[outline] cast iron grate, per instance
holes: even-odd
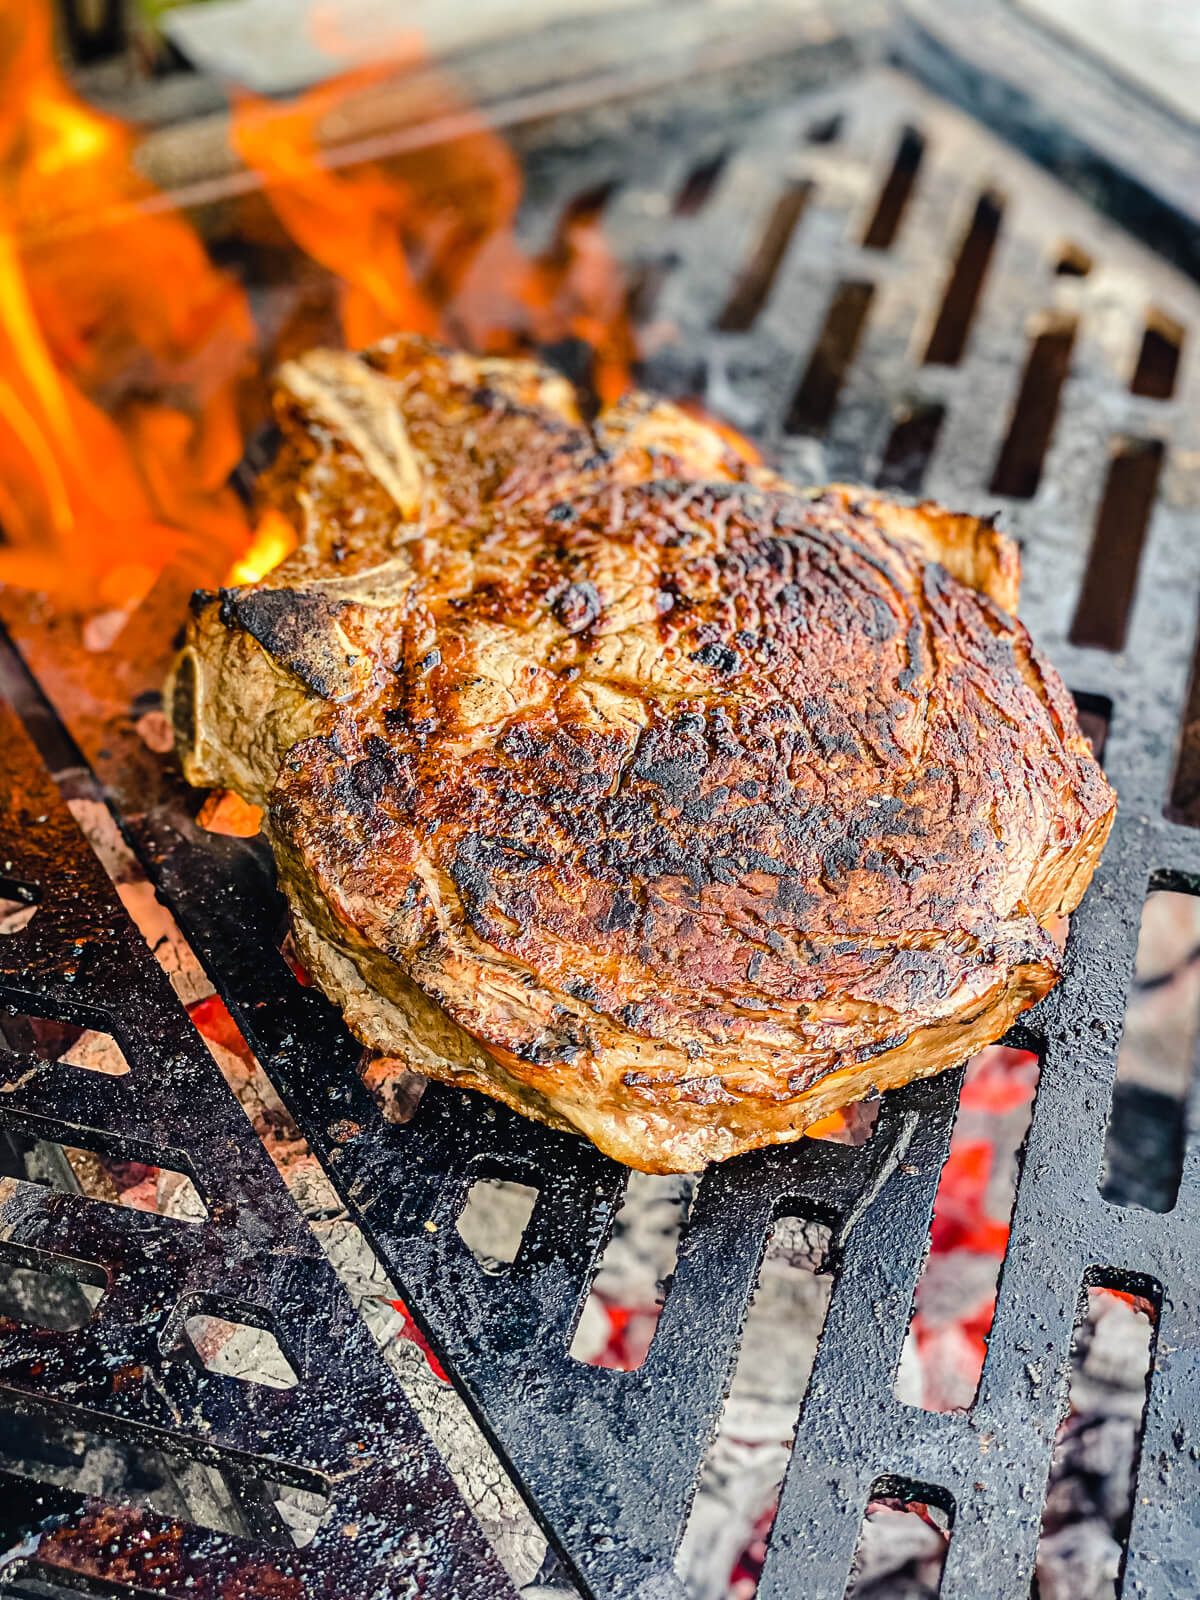
[[[200,834],[170,783],[148,811],[113,783],[141,858],[341,1195],[583,1589],[594,1595],[678,1596],[672,1557],[737,1354],[739,1334],[772,1221],[795,1214],[831,1228],[834,1286],[758,1590],[767,1600],[839,1600],[872,1484],[937,1502],[952,1522],[942,1596],[1026,1600],[1080,1297],[1097,1282],[1142,1294],[1158,1306],[1158,1329],[1123,1583],[1126,1597],[1200,1593],[1193,1507],[1200,1484],[1200,1236],[1195,1105],[1177,1206],[1159,1215],[1102,1200],[1098,1183],[1124,999],[1148,884],[1200,892],[1200,833],[1163,815],[1185,706],[1200,559],[1193,508],[1200,497],[1196,287],[978,127],[896,74],[878,73],[846,91],[809,96],[738,125],[689,164],[669,110],[537,133],[531,227],[546,232],[580,194],[603,194],[608,231],[640,285],[648,383],[696,395],[758,437],[795,479],[888,477],[962,507],[1000,510],[1025,547],[1025,616],[1094,720],[1110,713],[1105,762],[1122,798],[1118,823],[1088,899],[1072,923],[1064,982],[1018,1035],[1042,1066],[982,1382],[968,1413],[930,1414],[899,1403],[893,1389],[961,1079],[957,1073],[886,1096],[873,1137],[859,1148],[808,1141],[713,1168],[698,1185],[653,1346],[635,1373],[592,1368],[569,1357],[572,1332],[624,1187],[623,1171],[582,1143],[525,1122],[487,1101],[431,1085],[407,1125],[385,1123],[358,1073],[359,1052],[322,996],[300,987],[277,949],[280,908],[263,846]],[[252,1143],[223,1110],[217,1082],[153,971],[142,971],[106,887],[43,784],[33,806],[9,815],[0,871],[42,889],[37,917],[2,948],[4,1000],[65,1019],[100,1011],[131,1058],[138,1090],[74,1085],[61,1070],[5,1057],[8,1111],[134,1134],[184,1150],[215,1215],[186,1245],[175,1230],[12,1188],[6,1239],[116,1267],[109,1309],[78,1333],[5,1336],[2,1383],[29,1403],[84,1404],[103,1424],[204,1436],[271,1472],[319,1473],[339,1506],[312,1547],[286,1557],[306,1593],[402,1593],[414,1516],[452,1515],[453,1495],[399,1512],[414,1470],[436,1475],[368,1348]],[[111,1351],[160,1375],[156,1332],[181,1294],[202,1284],[263,1308],[301,1368],[298,1388],[247,1399],[188,1376],[200,1420],[183,1424],[150,1378],[122,1388]],[[539,1191],[517,1258],[501,1273],[483,1271],[453,1225],[478,1177],[512,1178]],[[497,1594],[504,1583],[464,1532],[426,1592]],[[105,1557],[83,1555],[92,1513],[57,1493],[9,1521],[59,1515],[58,1558],[98,1572]],[[71,726],[70,689],[46,639],[21,631],[21,649]],[[1177,333],[1171,381],[1135,382],[1147,329]],[[338,1478],[338,1451],[369,1426],[373,1452],[353,1488]],[[74,719],[84,755],[111,775],[113,733]],[[30,792],[32,759],[14,729],[5,748],[19,794]],[[197,1593],[217,1593],[203,1537],[187,1535]],[[322,1562],[366,1563],[331,1588]],[[249,1247],[264,1219],[287,1250]],[[166,1586],[144,1567],[105,1575]],[[372,1520],[340,1510],[343,1494],[369,1506]]]
[[[223,1530],[186,1526],[168,1517],[0,1472],[6,1582],[63,1574],[116,1581],[140,1592],[369,1594],[491,1595],[508,1592],[506,1579],[264,1150],[11,710],[0,704],[0,858],[6,872],[42,890],[35,918],[0,944],[0,1133],[87,1147],[185,1172],[206,1211],[203,1220],[154,1215],[32,1183],[10,1162],[0,1180],[0,1261],[61,1280],[65,1313],[38,1327],[10,1304],[0,1322],[0,1392],[29,1421],[19,1437],[86,1427],[194,1461],[221,1463],[244,1487]],[[187,1323],[197,1312],[220,1315],[273,1333],[297,1381],[285,1389],[216,1374],[186,1356]],[[111,1033],[129,1069],[124,1073],[87,1070],[40,1049],[13,1049],[13,1013]],[[310,1544],[295,1549],[262,1482],[291,1485],[327,1503]],[[349,1532],[373,1524],[394,1529],[399,1548]]]

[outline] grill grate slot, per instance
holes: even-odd
[[[285,1550],[306,1547],[314,1537],[331,1502],[327,1487],[318,1479],[306,1479],[304,1486],[264,1474],[226,1468],[223,1473],[177,1450],[115,1438],[62,1413],[12,1415],[0,1411],[0,1471],[38,1484],[68,1487],[83,1479],[110,1504],[147,1510],[206,1529],[243,1538],[248,1535]],[[3,1588],[5,1600],[24,1593]],[[4,1491],[12,1496],[13,1481],[5,1478]],[[68,1593],[55,1587],[54,1595]]]
[[[979,196],[973,216],[959,249],[924,356],[924,363],[953,366],[962,359],[980,296],[1000,230],[1004,206],[1003,199],[992,190]]]
[[[872,1484],[843,1600],[858,1600],[888,1592],[938,1595],[941,1591],[941,1581],[953,1525],[953,1501],[939,1488],[885,1475]]]
[[[1161,440],[1124,438],[1116,441],[1097,518],[1091,551],[1070,634],[1071,642],[1115,652],[1124,648],[1129,613],[1137,583],[1139,567],[1148,524],[1154,506],[1165,449]]]
[[[13,935],[21,932],[31,923],[37,912],[40,890],[35,886],[0,875],[0,935]]]
[[[1088,277],[1093,265],[1092,257],[1078,245],[1069,242],[1062,245],[1058,253],[1054,269],[1056,275],[1079,278]]]
[[[917,178],[925,148],[924,138],[916,128],[905,127],[890,172],[879,198],[876,209],[863,235],[862,243],[864,248],[883,251],[891,248],[907,207]]]
[[[680,1237],[687,1220],[695,1185],[692,1178],[629,1172],[624,1202],[614,1218],[612,1235],[604,1251],[572,1340],[570,1353],[578,1362],[632,1372],[643,1365],[656,1333],[676,1261]]]
[[[90,1027],[81,1022],[64,1022],[13,1010],[0,1009],[0,1040],[7,1049],[17,1054],[30,1054],[48,1062],[60,1061],[65,1064],[111,1076],[125,1076],[130,1070],[128,1061],[113,1035],[101,1027]]]
[[[742,1557],[747,1579],[756,1578],[761,1568],[761,1552],[770,1536],[797,1418],[804,1401],[833,1286],[832,1231],[828,1225],[804,1217],[784,1216],[777,1220],[770,1233],[741,1336],[739,1355],[716,1436],[705,1457],[701,1480],[711,1491],[694,1505],[681,1548],[681,1569],[702,1593],[707,1574],[733,1564],[724,1554],[733,1507],[726,1504],[721,1488],[737,1460],[746,1426],[761,1428],[774,1424],[778,1434],[757,1474],[754,1508],[757,1552],[753,1549]]]
[[[270,1325],[271,1317],[259,1308],[235,1306],[222,1298],[202,1295],[192,1297],[174,1310],[170,1324],[174,1332],[164,1337],[164,1344],[174,1356],[197,1360],[202,1367],[216,1375],[279,1390],[294,1389],[300,1380],[293,1364],[287,1357]]]
[[[1161,1293],[1158,1285],[1092,1267],[1085,1279],[1071,1353],[1067,1414],[1058,1428],[1044,1505],[1037,1565],[1049,1592],[1069,1594],[1081,1579],[1081,1562],[1110,1578],[1110,1593],[1120,1594],[1132,1506],[1133,1484],[1141,1445]],[[1080,1498],[1090,1490],[1095,1498],[1082,1523],[1091,1536],[1086,1553],[1080,1548]],[[1138,1363],[1131,1368],[1129,1350],[1139,1351]],[[1101,1392],[1103,1410],[1097,1412],[1095,1394]]]
[[[571,229],[581,226],[592,226],[597,223],[617,187],[616,179],[608,178],[588,187],[572,196],[565,205],[556,226],[552,249],[560,250],[565,249]]]
[[[538,1190],[528,1185],[504,1179],[482,1178],[473,1183],[455,1225],[458,1233],[486,1272],[499,1273],[516,1259],[538,1196]]]
[[[917,405],[906,409],[897,416],[885,448],[878,475],[879,485],[908,494],[915,494],[920,491],[946,415],[946,407],[939,403]]]
[[[653,317],[662,291],[673,267],[678,264],[677,259],[664,259],[641,264],[630,273],[626,297],[626,307],[628,315],[635,326],[641,326]]]
[[[190,1175],[183,1169],[184,1159],[177,1151],[170,1154],[171,1166],[150,1147],[124,1140],[115,1140],[98,1131],[83,1128],[57,1129],[38,1120],[14,1119],[0,1108],[0,1127],[6,1131],[9,1146],[22,1160],[20,1176],[29,1182],[64,1193],[81,1195],[95,1201],[138,1211],[168,1214],[177,1220],[192,1223],[205,1220],[210,1214]],[[56,1132],[71,1138],[73,1143],[59,1142],[51,1135]]]
[[[1163,812],[1169,820],[1191,827],[1200,828],[1200,634],[1198,634],[1192,662],[1191,671],[1178,734],[1178,742],[1169,798]]]
[[[723,149],[691,168],[674,202],[674,213],[678,216],[694,216],[703,210],[723,173],[729,158],[729,150]]]
[[[1143,906],[1134,971],[1129,988],[1103,1158],[1101,1190],[1106,1199],[1121,1205],[1138,1205],[1157,1212],[1170,1212],[1176,1203],[1183,1166],[1186,1131],[1185,1110],[1191,1089],[1200,1030],[1200,897],[1176,889],[1152,888]]]
[[[843,112],[835,112],[829,115],[819,118],[809,124],[805,133],[805,139],[809,144],[818,146],[835,143],[842,135],[846,119]]]
[[[54,1332],[74,1332],[86,1327],[96,1312],[107,1286],[105,1272],[95,1264],[81,1262],[46,1252],[13,1252],[0,1242],[0,1324],[9,1320]]]
[[[1081,731],[1089,743],[1096,760],[1102,764],[1113,710],[1112,701],[1106,696],[1076,691],[1073,696],[1076,706]]]
[[[785,433],[822,435],[832,419],[842,387],[861,340],[874,292],[874,284],[864,281],[845,281],[838,286],[828,308],[826,319],[803,376],[795,392],[784,422]]]
[[[996,1286],[1007,1245],[1020,1167],[1039,1077],[1039,1062],[1033,1053],[994,1046],[983,1051],[967,1065],[954,1131],[935,1197],[929,1252],[915,1288],[912,1317],[897,1383],[897,1396],[904,1399],[913,1387],[913,1374],[923,1374],[918,1404],[932,1412],[966,1412],[975,1399],[993,1317]]]
[[[1054,316],[1034,338],[1006,437],[990,482],[991,492],[1013,498],[1030,499],[1036,494],[1057,417],[1062,388],[1067,375],[1076,333],[1076,319],[1070,316]]]
[[[1182,326],[1164,314],[1156,310],[1147,321],[1138,359],[1130,387],[1133,394],[1159,400],[1169,400],[1174,392],[1184,334]]]
[[[757,244],[717,321],[718,331],[740,332],[750,329],[767,300],[795,229],[803,214],[812,192],[812,185],[804,180],[789,185],[778,197]]]

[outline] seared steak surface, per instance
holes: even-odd
[[[1079,902],[1111,823],[1115,800],[1078,729],[1072,700],[1016,619],[1017,553],[989,524],[844,488],[799,492],[735,456],[718,433],[664,404],[634,396],[586,431],[563,382],[526,363],[477,361],[401,338],[357,357],[321,351],[284,369],[277,408],[286,443],[265,491],[300,529],[300,550],[259,584],[198,599],[170,691],[181,753],[192,782],[223,784],[264,806],[302,957],[363,1041],[434,1077],[484,1090],[532,1116],[582,1132],[615,1158],[650,1171],[689,1170],[755,1146],[786,1140],[849,1101],[955,1064],[1000,1033],[1056,981],[1060,957],[1047,927]]]

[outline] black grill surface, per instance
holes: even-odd
[[[265,1476],[330,1496],[331,1506],[306,1550],[200,1530],[2,1473],[0,1507],[9,1550],[5,1575],[53,1571],[115,1579],[133,1590],[220,1595],[492,1595],[511,1592],[503,1573],[266,1153],[10,709],[0,704],[0,870],[14,889],[38,892],[36,915],[23,931],[0,940],[0,1005],[27,1015],[103,1029],[117,1039],[131,1070],[117,1077],[6,1050],[0,1056],[0,1128],[184,1171],[210,1211],[206,1223],[162,1217],[0,1177],[0,1261],[95,1279],[105,1290],[90,1320],[75,1332],[5,1321],[0,1326],[0,1386],[7,1404],[60,1423],[66,1418],[150,1445],[182,1442],[189,1456],[222,1462],[236,1478]],[[196,1312],[270,1328],[301,1381],[282,1391],[212,1373],[183,1355],[184,1323]],[[248,1493],[243,1509],[250,1534],[274,1534],[260,1497]]]
[[[568,1355],[572,1332],[624,1189],[624,1171],[580,1141],[533,1124],[482,1098],[431,1085],[408,1125],[385,1123],[358,1073],[360,1051],[322,996],[300,987],[278,951],[282,910],[265,846],[197,832],[193,798],[167,784],[148,812],[111,786],[140,857],[339,1192],[585,1593],[661,1600],[682,1594],[672,1557],[738,1351],[739,1333],[773,1221],[797,1213],[832,1228],[835,1283],[761,1579],[765,1600],[840,1600],[871,1484],[886,1477],[953,1518],[941,1593],[949,1600],[1026,1600],[1080,1296],[1096,1282],[1149,1296],[1160,1308],[1123,1595],[1188,1598],[1200,1593],[1195,1508],[1200,1487],[1200,1151],[1190,1133],[1177,1206],[1163,1215],[1105,1202],[1097,1188],[1125,997],[1148,885],[1200,891],[1200,834],[1164,816],[1185,700],[1200,567],[1197,371],[1186,342],[1169,398],[1130,393],[1147,315],[1156,307],[1191,339],[1200,323],[1197,287],[1017,154],[898,74],[879,72],[849,88],[801,97],[742,121],[666,110],[606,114],[528,138],[532,232],[547,231],[576,194],[613,182],[605,221],[638,286],[650,383],[695,394],[756,436],[794,479],[881,478],[975,511],[996,510],[1025,546],[1025,617],[1093,718],[1111,715],[1104,763],[1120,794],[1119,819],[1090,893],[1072,922],[1063,983],[1011,1041],[1038,1052],[1041,1073],[981,1387],[969,1413],[931,1414],[899,1403],[893,1387],[962,1076],[957,1072],[885,1097],[874,1136],[859,1148],[809,1140],[714,1167],[698,1185],[653,1347],[638,1372],[593,1369]],[[0,823],[0,872],[41,892],[30,927],[0,942],[0,999],[20,1010],[109,1028],[126,1048],[134,1073],[113,1081],[4,1056],[0,1119],[168,1146],[210,1202],[212,1222],[192,1228],[10,1183],[2,1212],[6,1250],[56,1252],[105,1266],[114,1276],[92,1324],[77,1334],[4,1329],[0,1375],[7,1404],[84,1408],[103,1427],[160,1430],[211,1456],[323,1483],[335,1502],[313,1544],[299,1553],[203,1534],[5,1482],[9,1531],[52,1530],[31,1556],[172,1594],[500,1595],[506,1585],[214,1069],[10,718],[0,728],[10,798]],[[159,1339],[181,1297],[198,1293],[261,1309],[301,1376],[284,1398],[165,1361]],[[483,1272],[453,1225],[479,1176],[514,1178],[539,1190],[517,1259],[501,1276]],[[108,780],[113,750],[51,686],[89,761]],[[1099,639],[1078,610],[1089,564],[1105,603]],[[47,644],[26,632],[18,642],[44,684]],[[1161,471],[1117,465],[1148,450]]]

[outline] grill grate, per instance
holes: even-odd
[[[45,887],[32,920],[0,943],[0,1007],[112,1033],[130,1070],[97,1072],[34,1052],[3,1051],[0,1129],[177,1169],[191,1179],[209,1215],[203,1222],[148,1214],[0,1176],[0,1261],[101,1289],[78,1314],[47,1328],[5,1319],[0,1344],[0,1389],[19,1410],[163,1447],[177,1444],[191,1459],[221,1461],[243,1480],[266,1478],[329,1498],[314,1540],[303,1551],[259,1540],[281,1529],[250,1482],[238,1508],[246,1533],[240,1539],[1,1473],[7,1578],[68,1573],[174,1592],[271,1594],[384,1594],[403,1576],[431,1595],[488,1597],[509,1592],[504,1577],[259,1141],[145,945],[12,711],[0,705],[0,862],[21,882]],[[219,1315],[272,1332],[299,1382],[284,1389],[244,1383],[184,1358],[186,1326],[195,1315]],[[350,1533],[373,1522],[404,1532],[400,1551]]]
[[[1097,1188],[1125,990],[1148,884],[1200,893],[1200,834],[1162,815],[1185,701],[1200,559],[1193,509],[1200,497],[1197,288],[977,126],[891,72],[743,123],[688,162],[669,109],[589,123],[525,136],[537,175],[529,227],[547,236],[573,205],[603,206],[610,234],[644,292],[648,383],[699,397],[758,435],[794,479],[884,477],[976,511],[998,507],[1025,547],[1027,621],[1098,726],[1108,713],[1106,765],[1122,799],[1118,823],[1090,894],[1072,923],[1065,980],[1012,1041],[1037,1052],[1042,1067],[983,1378],[969,1413],[929,1414],[898,1402],[893,1387],[962,1075],[957,1072],[886,1096],[874,1135],[860,1148],[808,1141],[715,1167],[698,1184],[653,1345],[637,1372],[599,1370],[570,1358],[571,1335],[625,1186],[623,1170],[580,1142],[526,1122],[486,1100],[431,1085],[407,1125],[385,1123],[358,1073],[359,1051],[324,998],[298,985],[277,946],[281,910],[263,845],[197,833],[190,798],[124,761],[119,732],[79,713],[65,644],[14,623],[21,650],[113,792],[146,867],[337,1189],[585,1591],[658,1600],[683,1593],[671,1565],[698,1471],[719,1414],[768,1233],[784,1214],[828,1225],[836,1277],[758,1590],[768,1600],[839,1600],[872,1484],[940,1506],[952,1525],[942,1596],[1026,1600],[1072,1337],[1088,1287],[1105,1284],[1143,1295],[1160,1308],[1123,1594],[1162,1597],[1200,1593],[1193,1510],[1199,1481],[1200,1147],[1190,1138],[1176,1209],[1160,1215],[1108,1203]],[[4,820],[0,881],[40,889],[37,915],[0,945],[2,998],[24,1010],[111,1027],[131,1060],[131,1078],[77,1085],[64,1070],[7,1058],[3,1114],[141,1137],[188,1163],[214,1218],[191,1232],[17,1186],[6,1201],[7,1240],[118,1266],[109,1308],[79,1333],[6,1336],[0,1382],[31,1403],[85,1405],[106,1427],[152,1427],[327,1489],[337,1503],[312,1546],[285,1559],[305,1594],[398,1593],[428,1543],[437,1561],[424,1593],[497,1594],[504,1588],[323,1264],[156,972],[138,954],[107,887],[48,787],[37,788],[21,733],[4,725],[4,752],[20,796]],[[157,1330],[181,1295],[200,1289],[263,1309],[301,1376],[295,1389],[247,1395],[159,1360]],[[485,1272],[453,1225],[480,1177],[535,1187],[538,1196],[515,1261]],[[10,1524],[59,1514],[52,1560],[98,1572],[94,1530],[111,1527],[129,1561],[149,1520],[26,1489]],[[190,1532],[165,1560],[216,1595],[220,1560],[264,1563],[262,1548]],[[339,1475],[349,1442],[372,1443],[352,1488]],[[199,1420],[183,1422],[166,1399],[182,1381]],[[164,1588],[144,1559],[139,1572],[106,1566],[106,1575]],[[112,1353],[156,1375],[124,1388]]]

